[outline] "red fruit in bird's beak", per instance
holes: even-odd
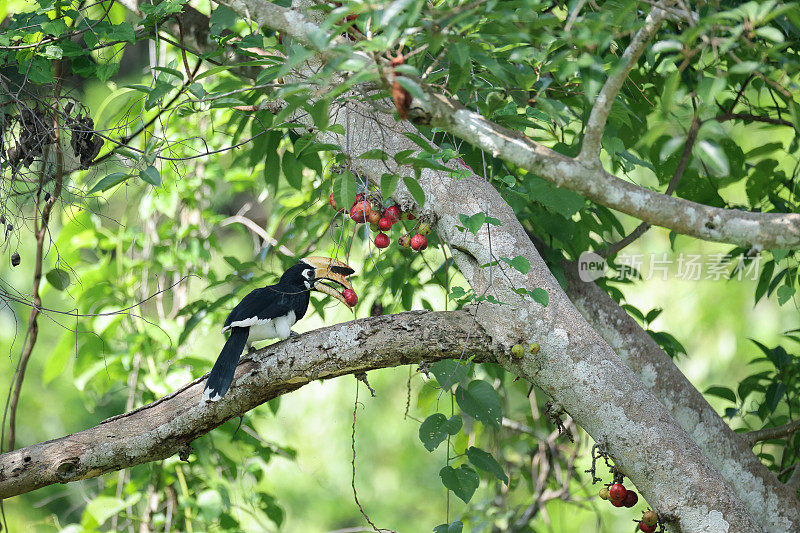
[[[346,301],[347,305],[353,307],[358,301],[357,295],[354,290],[350,289],[345,289],[342,294]]]

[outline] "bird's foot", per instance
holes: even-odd
[[[247,348],[247,354],[250,355],[257,351],[252,345],[248,345]]]
[[[291,330],[290,329],[290,333],[289,337],[291,338],[295,338],[300,337],[300,334],[297,333]]]

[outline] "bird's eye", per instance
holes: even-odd
[[[303,270],[303,275],[306,279],[311,280],[314,276],[314,274],[313,270],[305,270],[304,272]]]

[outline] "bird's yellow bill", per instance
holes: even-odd
[[[346,276],[351,275],[356,271],[345,263],[331,258],[313,256],[304,258],[301,260],[315,268],[315,278],[319,280],[323,279],[332,281],[347,289],[353,290],[352,285]],[[332,287],[323,283],[316,283],[313,288],[335,298],[349,307],[351,307],[341,293]]]

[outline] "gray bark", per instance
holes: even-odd
[[[57,439],[32,445],[0,455],[0,500],[50,485],[94,477],[147,462],[163,459],[187,449],[192,441],[230,419],[240,416],[266,401],[297,389],[310,382],[374,369],[461,356],[465,353],[479,361],[490,358],[495,348],[486,334],[466,310],[452,312],[435,312],[419,311],[361,319],[316,330],[269,346],[240,361],[232,388],[222,401],[200,403],[205,379],[196,380],[171,395],[132,411],[107,420],[94,427]]]
[[[565,268],[569,285],[567,295],[595,329],[670,411],[678,422],[692,437],[750,510],[755,517],[767,530],[777,532],[794,530],[800,522],[800,506],[795,491],[780,482],[777,477],[765,467],[753,452],[745,436],[735,433],[713,409],[698,390],[689,382],[671,359],[639,324],[595,283],[581,282],[573,265]]]

